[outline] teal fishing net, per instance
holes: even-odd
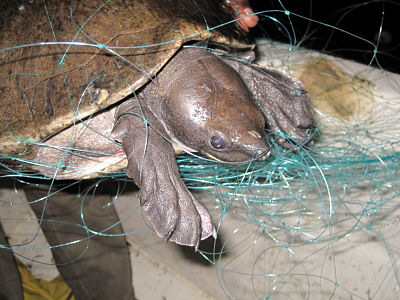
[[[398,3],[390,1],[370,1],[342,7],[332,12],[336,19],[320,17],[308,1],[302,10],[288,7],[282,1],[271,1],[271,8],[256,12],[261,21],[258,32],[265,36],[257,40],[258,64],[288,70],[303,82],[314,109],[317,127],[312,145],[299,145],[292,150],[284,150],[270,138],[273,153],[266,161],[253,161],[234,166],[218,163],[197,154],[177,155],[179,169],[186,185],[210,209],[218,238],[208,247],[200,245],[199,252],[203,261],[213,266],[208,277],[196,278],[190,271],[181,273],[191,280],[198,280],[211,288],[216,298],[253,299],[336,299],[349,298],[394,299],[398,297],[398,202],[400,198],[399,167],[399,126],[400,76],[387,70],[386,66],[398,66],[398,58],[389,51],[397,37],[388,28],[394,11],[399,11]],[[142,72],[141,66],[132,64],[126,49],[108,46],[107,40],[88,34],[88,42],[83,43],[77,38],[85,33],[85,26],[95,19],[112,2],[103,2],[85,15],[71,37],[57,37],[60,25],[52,22],[52,15],[43,4],[45,25],[54,40],[16,41],[0,48],[0,63],[8,55],[49,47],[54,50],[54,55],[43,60],[53,60],[53,68],[30,70],[28,64],[10,74],[2,74],[0,98],[4,104],[10,77],[18,83],[13,96],[22,97],[34,113],[34,93],[28,94],[17,88],[31,81],[42,89],[41,93],[52,103],[45,110],[56,109],[56,93],[70,98],[73,123],[69,128],[71,137],[66,144],[51,143],[51,148],[59,154],[49,161],[50,153],[42,153],[41,160],[25,154],[23,149],[27,144],[50,145],[47,140],[33,141],[38,135],[23,136],[14,128],[5,125],[4,121],[14,113],[12,105],[2,111],[2,125],[3,145],[8,145],[2,153],[1,221],[6,232],[16,231],[19,238],[11,239],[8,247],[28,263],[54,264],[42,257],[44,251],[57,245],[45,245],[38,235],[40,223],[53,221],[44,216],[39,220],[25,209],[34,203],[26,203],[22,189],[46,184],[50,195],[60,189],[73,187],[79,202],[94,201],[105,185],[110,196],[109,204],[115,205],[129,243],[149,246],[148,236],[155,236],[150,226],[142,216],[131,180],[127,178],[120,157],[100,149],[95,152],[79,147],[79,133],[90,130],[98,140],[102,139],[111,145],[117,144],[99,128],[93,128],[90,124],[105,96],[102,85],[112,86],[121,81],[125,92],[136,89],[129,82],[127,73],[87,74],[79,96],[70,95],[69,84],[76,74],[62,71],[72,49],[89,50],[87,56],[107,49],[107,55],[116,55],[133,70]],[[54,175],[91,174],[83,162],[89,159],[96,166],[106,156],[106,168],[96,169],[96,178],[87,183],[83,181],[57,181]],[[346,19],[358,20],[357,13],[364,13],[364,7],[374,7],[373,17],[356,22],[374,23],[367,36],[345,23]],[[72,243],[81,243],[90,248],[91,236],[111,236],[110,228],[95,230],[81,222],[77,226],[86,230],[88,239],[72,241],[58,246],[65,247]],[[46,96],[46,86],[40,86],[42,79],[57,74],[65,88]],[[167,263],[172,255],[171,245],[157,245],[152,251]],[[89,99],[99,106],[80,117],[80,104]],[[358,53],[352,59],[361,59],[359,63],[338,56],[344,52]],[[337,43],[343,38],[350,40],[345,52]],[[210,32],[225,27],[225,22],[217,25],[207,25]],[[22,13],[30,6],[21,2],[15,8]],[[324,45],[320,51],[306,49],[319,44]],[[25,132],[39,132],[38,128],[30,128]],[[116,27],[114,35],[124,30]],[[27,227],[33,230],[24,236]],[[272,41],[270,35],[282,41]],[[167,38],[162,44],[172,44]],[[198,266],[191,266],[202,274]],[[68,263],[79,260],[79,255]],[[26,166],[33,168],[36,172],[29,171]],[[82,210],[82,221],[86,213]]]

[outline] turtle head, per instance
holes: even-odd
[[[170,85],[164,108],[164,119],[167,127],[174,137],[181,143],[191,149],[198,151],[219,161],[232,162],[246,161],[255,158],[266,158],[269,151],[269,146],[264,137],[265,120],[261,111],[253,101],[253,96],[238,74],[230,67],[215,57],[215,61],[198,61],[196,66],[188,68],[183,72],[184,76],[177,76]]]

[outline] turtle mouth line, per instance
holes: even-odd
[[[269,150],[259,155],[249,157],[249,159],[248,160],[234,161],[229,161],[220,159],[207,152],[204,152],[204,155],[213,160],[223,164],[227,164],[236,165],[246,163],[253,161],[263,161],[267,159],[270,156],[271,152],[270,150]]]

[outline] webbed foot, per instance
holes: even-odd
[[[146,127],[145,123],[140,117],[138,107],[134,107],[130,104],[122,104],[117,111],[118,118],[112,133],[113,138],[121,142],[128,159],[127,175],[132,178],[140,188],[138,197],[144,213],[159,237],[183,245],[198,247],[200,240],[207,238],[213,233],[213,227],[210,215],[205,207],[197,201],[186,187],[179,174],[174,152],[172,145],[158,133],[167,134],[160,129],[155,130],[150,126]],[[144,110],[149,124],[157,125],[157,120],[148,110]]]
[[[159,163],[164,164],[161,168],[157,164],[150,166],[146,166],[146,176],[143,171],[143,174],[140,191],[138,197],[143,210],[158,236],[181,245],[194,246],[198,246],[200,240],[207,238],[212,234],[213,228],[210,216],[207,210],[190,192],[186,187],[179,175],[174,165],[172,165],[177,163],[167,158],[162,154],[158,152]],[[146,151],[153,151],[150,148]]]

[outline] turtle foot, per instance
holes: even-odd
[[[143,168],[138,167],[140,176],[137,176],[137,162],[141,162],[137,157],[143,157],[143,153],[136,153],[136,159],[133,159],[133,155],[129,155],[127,174],[136,174],[134,177],[140,189],[138,197],[144,213],[159,237],[163,238],[168,241],[174,242],[181,245],[192,246],[198,246],[200,240],[207,238],[213,233],[213,228],[211,218],[207,210],[191,193],[185,185],[179,173],[174,152],[171,145],[160,137],[157,143],[155,134],[150,128],[148,144],[144,156]]]
[[[213,234],[213,228],[211,218],[207,210],[201,203],[197,201],[187,188],[180,176],[172,145],[163,137],[167,135],[161,128],[154,130],[153,126],[157,127],[158,121],[147,109],[142,108],[150,125],[146,127],[140,115],[137,107],[133,101],[129,101],[120,105],[117,111],[117,121],[112,133],[114,138],[122,143],[123,149],[128,158],[127,175],[132,178],[140,189],[138,197],[144,213],[159,237],[182,245],[197,246],[201,240]]]
[[[210,216],[207,210],[188,190],[180,178],[176,178],[174,174],[163,173],[151,179],[142,181],[141,188],[138,197],[144,213],[154,229],[158,236],[172,242],[182,245],[197,247],[200,241],[210,236],[213,232],[213,227]]]
[[[263,111],[268,129],[275,138],[276,143],[286,148],[292,148],[296,146],[300,143],[307,144],[312,139],[311,132],[314,127],[314,119],[311,106],[307,95],[302,83],[297,79],[285,71],[272,68],[265,68],[254,65],[249,65],[236,61],[225,59],[223,60],[233,67],[240,75],[254,96],[255,100]]]

